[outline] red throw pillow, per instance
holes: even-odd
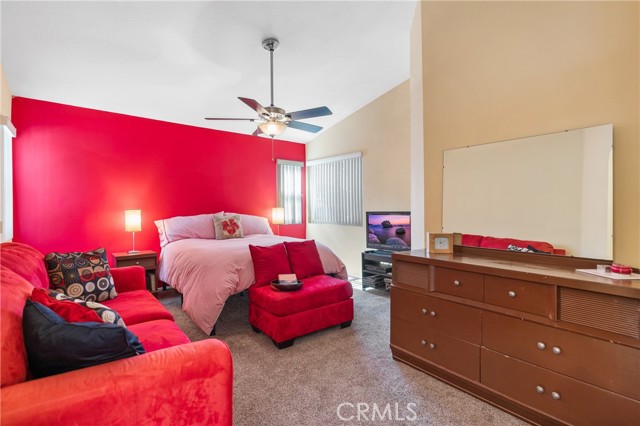
[[[63,318],[68,322],[96,322],[100,323],[104,322],[94,310],[70,301],[59,301],[49,295],[48,290],[36,288],[34,288],[30,299],[47,307]]]
[[[310,276],[324,274],[324,269],[314,240],[308,240],[310,241],[296,242],[284,242],[292,272],[296,274],[297,278],[300,279]]]
[[[271,281],[278,279],[278,274],[290,274],[291,270],[285,247],[283,243],[265,247],[259,246],[249,245],[249,247],[253,263],[255,276],[255,285],[258,287],[270,284]]]

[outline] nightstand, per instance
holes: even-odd
[[[157,256],[157,252],[149,250],[143,250],[136,253],[131,254],[127,252],[123,252],[113,253],[112,256],[116,267],[136,266],[140,266],[144,267],[147,273],[147,287],[150,291],[155,293],[157,291],[156,280]]]

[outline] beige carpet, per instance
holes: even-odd
[[[279,351],[265,335],[253,333],[248,321],[248,296],[236,295],[229,299],[217,324],[217,337],[229,344],[234,360],[234,424],[238,426],[297,426],[367,424],[376,425],[524,425],[525,423],[493,407],[402,363],[393,360],[389,348],[389,293],[375,290],[366,292],[354,290],[355,316],[352,327],[345,329],[334,327],[297,339],[292,347]],[[194,341],[209,337],[196,327],[180,308],[180,296],[161,299],[175,317],[179,325]],[[358,403],[361,410],[358,422]]]

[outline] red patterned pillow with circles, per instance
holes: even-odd
[[[104,248],[99,248],[95,250],[86,252],[50,253],[45,256],[45,262],[50,282],[50,288],[71,297],[93,302],[99,302],[115,298],[117,295]]]

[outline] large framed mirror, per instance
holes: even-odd
[[[609,124],[594,127],[448,150],[443,152],[443,231],[497,237],[548,242],[555,247],[566,251],[566,255],[602,259],[613,259],[613,162],[612,158],[613,126]]]

